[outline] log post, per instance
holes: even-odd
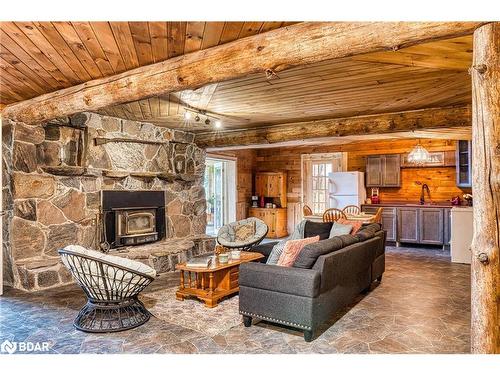
[[[473,353],[500,353],[499,323],[500,267],[499,260],[500,238],[500,23],[492,23],[483,26],[475,31],[473,44],[472,91],[473,172],[474,216],[474,235],[472,244],[471,285],[472,292],[471,307],[471,349]]]

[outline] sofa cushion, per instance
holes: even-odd
[[[374,223],[362,226],[360,230],[353,236],[357,237],[359,241],[365,241],[375,236],[376,232],[380,231],[381,226],[377,223]]]
[[[301,250],[308,244],[320,241],[319,240],[319,235],[314,237],[304,238],[305,239],[291,240],[287,241],[284,247],[282,254],[281,254],[277,264],[278,266],[291,267],[294,263]]]
[[[332,252],[337,251],[345,247],[360,241],[357,238],[349,234],[337,236],[314,243],[306,245],[299,254],[292,267],[301,268],[305,268],[310,269],[315,263],[319,256]]]
[[[304,230],[304,238],[313,237],[318,235],[321,241],[322,240],[329,238],[330,232],[332,225],[332,223],[328,222],[319,222],[309,221],[309,220],[305,223]]]
[[[352,229],[352,225],[347,225],[334,222],[331,229],[329,237],[330,238],[337,236],[346,234],[350,234],[350,233]]]
[[[363,224],[361,221],[357,220],[350,220],[342,218],[340,218],[337,222],[340,224],[348,225],[352,225],[352,227],[351,234],[354,235],[358,232]]]

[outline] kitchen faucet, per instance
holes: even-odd
[[[429,199],[429,201],[431,201],[430,190],[427,184],[422,184],[418,182],[417,183],[422,185],[421,189],[420,202],[421,205],[425,204],[425,190],[427,193],[427,195]]]

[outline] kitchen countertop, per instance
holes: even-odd
[[[426,203],[422,205],[417,202],[381,202],[383,203],[375,204],[364,204],[361,206],[366,206],[389,207],[412,207],[435,208],[448,208],[455,207],[457,206],[452,206],[450,202],[444,202]],[[462,207],[468,207],[466,206],[459,206]]]

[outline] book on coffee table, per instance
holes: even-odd
[[[191,267],[198,267],[202,268],[203,267],[208,268],[211,264],[212,260],[211,256],[200,256],[198,257],[194,257],[190,259],[186,262],[186,266]]]

